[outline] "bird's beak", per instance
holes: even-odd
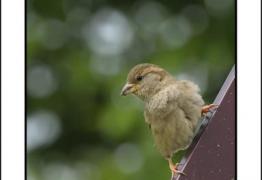
[[[127,95],[135,92],[136,90],[137,92],[137,86],[134,84],[126,83],[128,84],[125,84],[122,90],[120,95],[122,96],[126,96]]]

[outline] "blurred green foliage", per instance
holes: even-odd
[[[167,163],[156,150],[150,132],[143,119],[143,103],[133,97],[120,97],[119,93],[125,81],[128,70],[137,63],[147,62],[157,64],[167,69],[178,78],[194,80],[199,85],[206,103],[212,102],[233,65],[235,56],[235,13],[233,0],[211,0],[169,1],[165,0],[153,1],[88,0],[27,0],[27,148],[28,180],[35,180],[96,180],[149,179],[153,180],[168,179],[170,175]],[[182,154],[174,156],[174,161],[178,161]]]

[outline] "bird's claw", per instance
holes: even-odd
[[[180,175],[187,176],[186,173],[183,172],[176,169],[175,170],[171,170],[172,172],[171,180],[175,179],[174,178],[174,177],[178,177]]]
[[[178,166],[183,164],[179,163],[176,163],[175,165],[171,162],[173,161],[169,161],[169,166],[172,173],[172,175],[171,180],[176,176],[178,175],[182,175],[186,176],[186,173],[183,172],[177,169]]]
[[[201,110],[201,114],[204,115],[210,111],[212,108],[214,110],[218,108],[218,105],[214,104],[211,104],[203,106]]]
[[[175,167],[171,169],[172,173],[172,176],[177,175],[182,175],[186,176],[186,173],[183,172],[179,170]]]

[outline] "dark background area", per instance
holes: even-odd
[[[149,130],[143,119],[143,104],[137,99],[133,97],[119,97],[120,91],[125,82],[129,69],[136,64],[146,62],[157,64],[166,69],[179,79],[190,79],[199,85],[206,103],[211,103],[214,99],[234,63],[235,55],[235,13],[233,0],[151,1],[91,0],[27,0],[27,127],[27,162],[28,180],[97,180],[112,179],[116,180],[129,179],[149,179],[153,180],[168,179],[170,175],[167,163],[156,150]],[[181,154],[174,156],[174,162],[180,158]]]

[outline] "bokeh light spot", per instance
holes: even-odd
[[[66,25],[61,21],[56,19],[52,19],[45,21],[41,21],[41,23],[39,23],[37,29],[39,36],[39,40],[42,45],[47,49],[54,50],[60,48],[66,43],[68,36]]]
[[[42,110],[42,111],[35,112],[28,116],[27,119],[27,150],[30,151],[35,149],[41,146],[52,144],[59,136],[61,132],[61,125],[60,121],[58,117],[55,113],[47,111]]]
[[[46,97],[54,93],[57,88],[57,81],[51,69],[46,65],[36,65],[32,67],[30,67],[28,68],[27,79],[27,86],[28,94],[33,97],[42,98]]]
[[[129,143],[124,143],[126,144],[122,144],[116,149],[114,154],[115,162],[118,168],[123,172],[128,174],[133,173],[139,170],[142,166],[144,162],[144,160],[139,148],[138,147],[137,145]]]
[[[157,33],[157,29],[160,24],[164,21],[167,15],[167,11],[166,8],[159,3],[155,2],[151,1],[153,2],[144,2],[139,5],[138,8],[136,8],[134,16],[135,22],[145,31],[143,35],[148,36]]]
[[[61,162],[56,162],[58,163],[51,163],[45,166],[42,170],[43,179],[46,180],[59,180],[57,179],[66,180],[75,180],[80,178],[80,177],[77,172],[74,168],[66,164]]]
[[[189,22],[185,17],[181,16],[177,16],[177,17],[172,18],[162,23],[162,24],[160,27],[159,31],[162,41],[168,46],[172,48],[180,48],[184,46],[190,39],[192,32],[191,27]]]
[[[133,39],[133,30],[131,25],[130,25],[128,20],[123,14],[116,10],[110,9],[103,9],[98,11],[91,20],[91,22],[86,25],[83,29],[83,35],[89,48],[96,54],[109,55],[121,54],[129,47]]]
[[[206,11],[202,6],[198,5],[190,5],[183,9],[182,14],[187,18],[190,23],[192,29],[192,33],[197,35],[203,32],[207,29],[209,22],[209,20],[208,15]]]

